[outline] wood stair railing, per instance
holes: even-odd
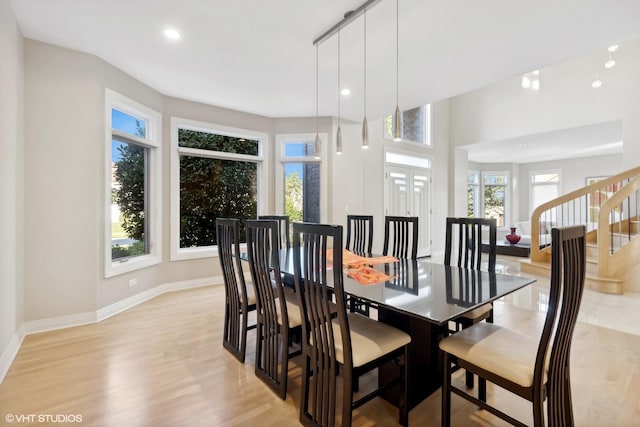
[[[531,218],[531,230],[540,230],[543,235],[550,233],[551,227],[579,224],[584,224],[587,229],[587,273],[586,284],[589,288],[606,293],[621,294],[627,291],[640,292],[640,283],[632,278],[640,277],[640,240],[638,227],[640,223],[640,166],[576,190],[543,204],[535,209]],[[549,274],[550,266],[550,242],[541,241],[540,234],[532,232],[530,260],[521,261],[521,271],[545,276]]]

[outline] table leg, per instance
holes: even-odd
[[[412,340],[410,346],[409,384],[408,409],[413,408],[432,393],[441,387],[443,378],[442,360],[438,345],[439,341],[446,335],[446,328],[416,317],[410,316],[380,307],[378,311],[378,320],[402,330],[410,335]],[[386,384],[390,379],[398,375],[398,367],[391,361],[379,369],[379,384]],[[381,395],[384,399],[397,405],[398,390],[394,388]]]

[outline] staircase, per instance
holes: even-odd
[[[627,292],[640,292],[640,223],[640,167],[638,167],[589,185],[548,202],[535,209],[531,218],[532,237],[530,259],[521,261],[521,272],[544,276],[550,276],[551,242],[540,241],[540,235],[532,231],[538,229],[544,236],[553,227],[581,224],[585,225],[587,232],[587,264],[586,287],[603,293],[620,294]]]

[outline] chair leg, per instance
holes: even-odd
[[[409,362],[409,345],[404,346],[403,362],[403,366],[400,367],[400,387],[402,391],[399,402],[399,423],[403,426],[407,427],[409,423],[408,414],[408,404],[409,376],[408,372]]]
[[[342,364],[343,372],[343,392],[342,415],[342,426],[351,426],[352,420],[353,387],[352,380],[354,377],[352,369],[346,369]]]
[[[486,381],[483,377],[478,377],[478,399],[483,402],[486,402]]]
[[[304,357],[304,365],[302,379],[302,384],[300,394],[300,420],[301,424],[306,425],[309,423],[308,409],[309,401],[309,378],[311,374],[310,370],[310,360],[309,356],[305,354]]]
[[[466,387],[471,389],[472,388],[474,387],[474,374],[468,371],[466,371]]]
[[[533,404],[533,411],[534,427],[543,427],[544,423],[543,416],[544,418],[543,399],[539,392],[534,397],[532,404]]]
[[[441,427],[450,427],[451,394],[450,388],[451,382],[451,366],[448,353],[443,353],[444,371],[444,376],[442,388],[442,396],[441,403],[442,401],[441,414]]]
[[[569,368],[567,365],[566,372],[566,378],[563,384],[564,385],[563,390],[564,400],[563,405],[563,409],[564,421],[565,425],[574,425],[574,421],[572,407],[571,388],[570,383]]]

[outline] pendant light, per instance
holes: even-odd
[[[399,27],[398,23],[399,19],[398,12],[398,0],[396,0],[396,107],[394,115],[394,131],[393,140],[397,142],[402,140],[401,118],[398,99],[399,97],[399,58]]]
[[[367,37],[366,14],[366,8],[363,13],[364,27],[364,62],[363,67],[364,79],[363,77],[364,85],[364,116],[362,128],[362,149],[369,149],[368,130],[368,124],[366,116],[366,108],[367,104],[366,100],[367,90],[367,76],[366,72],[367,64],[366,60],[367,56]]]
[[[319,161],[320,157],[320,139],[319,134],[318,115],[319,93],[319,88],[318,90],[319,82],[318,76],[319,60],[319,46],[320,45],[316,44],[316,119],[316,134],[314,144],[314,158]]]
[[[338,126],[336,138],[336,154],[342,154],[342,133],[340,123],[341,125],[340,110],[340,37],[342,31],[338,30],[338,38],[337,36],[338,44],[338,88],[337,92],[338,100]]]

